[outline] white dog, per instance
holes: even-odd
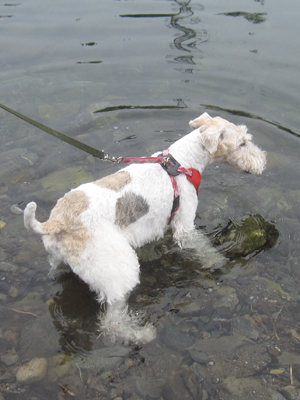
[[[68,264],[74,272],[96,292],[99,302],[106,301],[108,306],[106,314],[102,321],[102,331],[125,340],[145,342],[152,340],[155,336],[155,331],[152,325],[141,326],[127,313],[126,298],[130,292],[139,282],[139,262],[134,249],[163,236],[168,228],[172,229],[174,238],[181,248],[192,249],[204,269],[226,260],[210,244],[204,234],[194,228],[194,220],[197,207],[197,191],[200,177],[206,166],[215,161],[222,161],[250,173],[261,174],[266,165],[266,154],[253,144],[245,126],[237,126],[219,117],[213,118],[205,113],[189,123],[194,130],[170,146],[169,153],[181,166],[185,172],[173,177],[159,164],[138,164],[131,165],[114,174],[91,183],[84,184],[69,192],[57,202],[48,221],[41,223],[35,219],[36,204],[32,202],[28,204],[24,212],[24,225],[42,236],[45,247],[50,254],[50,263],[53,270],[61,263]],[[191,181],[186,170],[195,172],[197,183]],[[174,212],[174,204],[180,200],[178,209]]]

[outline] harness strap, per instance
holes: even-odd
[[[201,175],[199,171],[195,169],[191,168],[186,168],[182,167],[174,157],[169,153],[169,149],[162,151],[163,158],[164,157],[168,156],[168,162],[161,165],[166,171],[169,175],[171,180],[174,192],[174,197],[173,204],[169,221],[169,225],[173,218],[176,211],[179,209],[180,199],[177,182],[175,177],[181,173],[185,174],[187,178],[194,186],[198,195],[199,188],[201,181]]]
[[[117,162],[120,164],[129,164],[136,163],[140,164],[149,163],[159,163],[161,164],[165,162],[165,157],[159,156],[157,157],[120,157]]]
[[[174,176],[170,175],[170,177],[172,184],[174,192],[173,206],[172,207],[171,213],[168,224],[170,224],[174,216],[176,211],[178,210],[180,203],[180,199],[177,182]]]

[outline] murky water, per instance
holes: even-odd
[[[169,235],[139,250],[141,266],[141,283],[133,292],[128,301],[132,310],[157,327],[157,339],[144,346],[112,344],[106,337],[98,336],[97,321],[99,306],[85,284],[70,273],[55,281],[48,278],[49,265],[40,238],[26,231],[20,211],[31,200],[38,202],[38,219],[45,220],[57,199],[68,190],[90,180],[97,179],[117,170],[116,166],[101,161],[39,130],[1,109],[0,188],[0,340],[1,346],[0,399],[74,398],[79,399],[185,399],[266,400],[299,399],[300,371],[300,263],[300,203],[300,149],[299,43],[298,2],[238,0],[220,1],[131,1],[89,2],[28,0],[24,2],[0,4],[0,52],[1,103],[83,142],[114,155],[147,155],[164,148],[189,131],[187,122],[207,110],[212,116],[219,115],[237,124],[247,125],[257,144],[268,152],[268,166],[262,176],[244,175],[226,165],[212,164],[203,174],[196,222],[227,255],[229,260],[223,271],[203,272],[189,254],[178,250]],[[22,381],[17,370],[35,361],[37,377]],[[259,237],[261,241],[250,242],[247,230]]]

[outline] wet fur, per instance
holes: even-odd
[[[141,326],[127,311],[126,299],[130,292],[139,282],[139,262],[134,249],[146,243],[162,237],[167,229],[171,227],[175,241],[183,248],[192,249],[204,269],[223,262],[225,258],[212,247],[204,234],[194,228],[194,221],[198,200],[194,186],[181,174],[176,178],[180,195],[180,206],[170,225],[168,224],[173,204],[174,193],[170,178],[160,165],[154,164],[129,165],[117,173],[93,182],[82,185],[68,193],[58,201],[51,213],[48,221],[41,223],[35,219],[36,204],[32,202],[28,204],[24,212],[24,222],[26,227],[41,235],[46,249],[51,255],[50,261],[53,272],[61,262],[67,263],[76,274],[96,292],[99,301],[106,301],[108,305],[107,312],[101,322],[102,331],[114,337],[119,337],[126,341],[145,342],[152,340],[155,336],[155,329],[150,325]],[[189,123],[193,131],[170,146],[170,152],[183,167],[196,169],[202,174],[206,166],[217,160],[233,165],[244,171],[261,174],[266,165],[266,154],[251,142],[252,137],[245,126],[237,126],[219,117],[213,118],[206,113]]]

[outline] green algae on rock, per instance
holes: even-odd
[[[221,247],[221,249],[230,254],[238,256],[246,256],[252,253],[261,251],[273,247],[277,240],[279,233],[274,224],[265,221],[263,217],[257,214],[257,215],[250,216],[244,220],[241,224],[237,224],[231,221],[230,221],[228,225],[218,233],[215,239],[215,244]]]

